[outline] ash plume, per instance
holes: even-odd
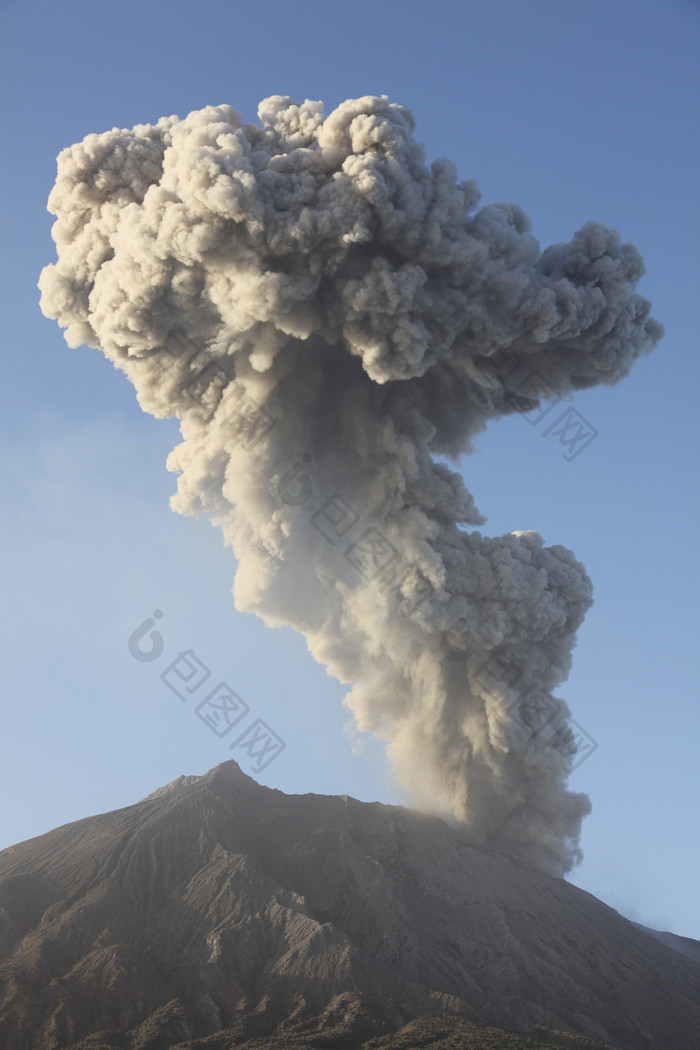
[[[88,138],[59,154],[57,181],[49,199],[59,260],[40,275],[41,310],[65,328],[69,346],[96,346],[131,379],[142,409],[158,417],[179,417],[182,439],[167,463],[179,476],[172,507],[183,514],[205,513],[221,528],[238,561],[234,590],[237,607],[302,632],[314,657],[351,688],[345,699],[359,729],[380,735],[400,780],[419,804],[451,813],[477,842],[516,852],[559,875],[578,861],[580,824],[591,803],[565,786],[576,753],[566,705],[552,693],[569,672],[576,631],[592,601],[591,582],[571,552],[528,531],[487,538],[473,528],[484,522],[460,476],[441,461],[464,453],[489,420],[589,386],[619,382],[663,334],[634,285],[645,270],[638,251],[598,223],[588,223],[568,242],[541,250],[523,210],[510,203],[477,208],[480,192],[445,159],[427,166],[410,111],[379,96],[349,100],[325,117],[321,103],[274,96],[260,103],[258,125],[247,123],[226,104]]]

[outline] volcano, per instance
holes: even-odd
[[[632,923],[589,894],[510,855],[470,844],[461,831],[434,816],[397,806],[360,802],[346,796],[290,795],[258,785],[231,760],[200,776],[182,776],[133,806],[78,821],[0,852],[0,1046],[5,1050],[222,1049],[241,1045],[339,1047],[384,1046],[402,1026],[435,1023],[476,1031],[487,1025],[503,1029],[503,1041],[483,1045],[511,1046],[504,1032],[560,1031],[580,1037],[562,1045],[591,1046],[603,1043],[629,1050],[696,1050],[700,1044],[700,966],[684,938],[685,953]],[[423,1036],[400,1046],[429,1045]]]

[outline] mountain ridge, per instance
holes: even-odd
[[[0,974],[6,989],[0,996],[0,1044],[4,1050],[68,1050],[98,1031],[118,1031],[127,1050],[178,1045],[160,1036],[176,1015],[178,1041],[216,1038],[239,1027],[241,1036],[296,1038],[319,1032],[342,1031],[358,1045],[429,1015],[524,1032],[536,1026],[567,1031],[629,1050],[658,1050],[697,1050],[700,1030],[700,965],[651,936],[584,891],[534,869],[522,859],[471,845],[460,831],[433,815],[342,796],[292,795],[260,786],[231,760],[200,776],[180,777],[129,807],[77,821],[0,852]],[[140,1031],[162,1013],[165,1019],[153,1039]]]

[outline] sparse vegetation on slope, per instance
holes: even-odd
[[[618,1050],[614,1047],[572,1034],[546,1030],[538,1026],[526,1034],[511,1033],[489,1026],[456,1020],[448,1017],[440,1018],[427,1017],[411,1021],[396,1032],[363,1040],[359,1033],[335,1029],[310,1036],[297,1036],[290,1034],[240,1041],[240,1034],[232,1030],[201,1039],[172,1043],[164,1031],[153,1032],[137,1045],[124,1036],[116,1034],[89,1037],[68,1050]]]

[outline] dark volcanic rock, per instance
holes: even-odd
[[[347,1048],[424,1015],[448,1015],[523,1032],[535,1025],[577,1033],[633,1050],[696,1050],[700,1044],[700,965],[640,930],[592,896],[513,857],[471,846],[440,819],[397,807],[317,795],[291,796],[259,786],[230,761],[200,777],[183,777],[131,807],[74,823],[0,853],[0,1046],[5,1050],[68,1048],[93,1035],[83,1046],[158,1050],[227,1030],[229,1040],[333,1032]]]

